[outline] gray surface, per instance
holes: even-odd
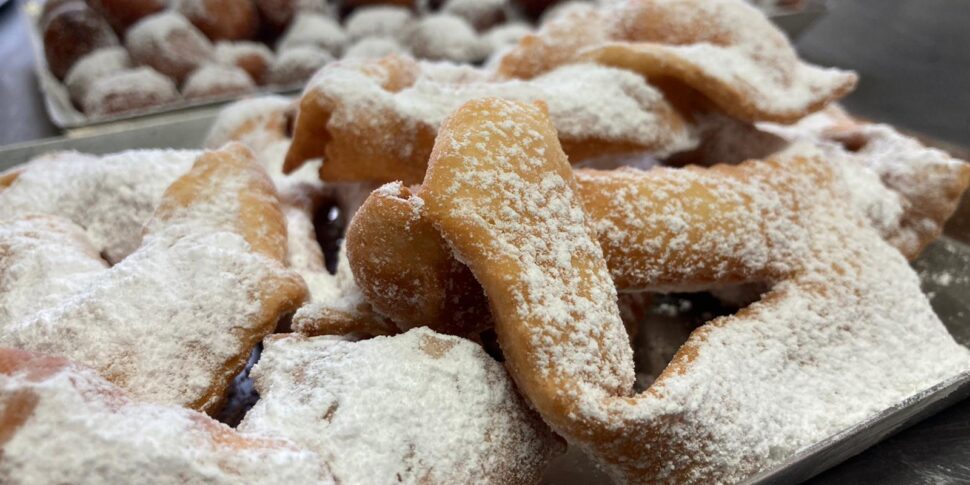
[[[970,144],[970,0],[886,0],[844,1],[832,0],[830,4],[831,13],[805,33],[798,46],[805,57],[818,63],[856,69],[862,77],[859,89],[845,101],[850,109],[864,116],[889,122],[963,145]],[[857,483],[916,484],[970,483],[970,400],[964,402],[895,436],[813,480],[815,484]],[[36,84],[27,33],[13,1],[0,10],[0,145],[54,136],[58,131],[47,120]]]

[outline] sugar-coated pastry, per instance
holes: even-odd
[[[362,39],[380,37],[394,39],[400,39],[408,25],[413,21],[414,15],[411,9],[399,6],[387,5],[359,8],[349,15],[345,23],[345,29],[347,34],[352,41],[358,41]]]
[[[403,35],[403,42],[414,55],[420,58],[432,60],[442,60],[469,63],[483,60],[488,54],[487,46],[464,18],[448,14],[432,14],[419,19],[409,25]]]
[[[345,51],[342,58],[354,60],[379,59],[389,55],[407,55],[406,49],[399,43],[391,38],[379,37],[371,37],[369,38],[364,38],[348,47]]]
[[[861,124],[829,109],[793,126],[761,125],[795,140],[788,152],[812,154],[822,149],[833,170],[845,181],[840,198],[865,216],[869,224],[906,257],[914,259],[922,248],[938,237],[947,218],[953,213],[970,181],[970,165],[895,132],[890,127]],[[391,184],[372,194],[351,222],[347,235],[350,265],[369,303],[404,329],[423,324],[445,333],[465,333],[465,315],[482,314],[481,291],[464,266],[456,262],[427,217],[421,195]],[[746,239],[733,240],[716,237],[690,214],[675,216],[686,228],[671,223],[672,214],[677,214],[686,202],[667,193],[654,194],[632,189],[628,175],[642,172],[629,167],[616,170],[576,169],[577,185],[618,290],[639,290],[644,264],[657,256],[649,248],[652,244],[679,245],[698,249],[698,254],[719,255],[714,265],[708,265],[694,253],[678,248],[676,255],[695,262],[688,274],[656,272],[662,265],[656,261],[650,290],[670,291],[720,290],[726,285],[747,282],[748,269],[732,255],[746,254]],[[695,193],[707,190],[691,181],[695,171],[653,167],[646,171],[654,185]],[[832,142],[841,135],[863,136],[868,147],[851,152]],[[641,230],[630,232],[625,226],[631,208],[625,204],[635,204],[646,216],[637,222]],[[665,256],[668,261],[679,260],[677,256]]]
[[[524,37],[517,47],[505,53],[498,70],[508,77],[530,78],[563,63],[590,61],[634,70],[651,79],[676,80],[676,84],[667,83],[666,89],[683,99],[694,98],[689,90],[700,92],[719,110],[741,120],[792,122],[845,95],[854,88],[857,78],[853,73],[815,66],[801,61],[783,33],[757,10],[742,0],[626,0],[596,9],[571,11],[546,24],[536,34]]]
[[[492,53],[498,52],[517,44],[522,37],[531,33],[533,29],[529,24],[518,22],[511,22],[496,26],[484,32],[481,39],[487,44]]]
[[[90,85],[81,101],[81,107],[87,116],[95,118],[121,114],[172,103],[179,100],[180,96],[172,80],[149,67],[141,67],[129,70],[123,70],[97,79]]]
[[[279,32],[285,29],[291,22],[294,16],[299,12],[313,12],[328,15],[332,15],[332,9],[330,3],[325,0],[253,0],[259,12],[264,24],[268,25],[274,32]]]
[[[64,82],[72,99],[80,105],[83,101],[88,91],[97,80],[132,68],[131,58],[123,47],[115,46],[99,49],[79,59],[67,73]]]
[[[169,0],[87,0],[88,4],[97,11],[102,14],[119,35],[123,35],[129,28],[143,18],[164,11],[168,6]]]
[[[191,168],[201,152],[193,150],[133,150],[100,157],[74,152],[56,152],[39,157],[13,170],[17,177],[0,190],[0,220],[15,220],[31,215],[43,214],[66,218],[84,230],[85,237],[100,255],[110,264],[118,263],[141,245],[143,228],[160,202],[167,187]]]
[[[296,169],[305,161],[320,157],[328,159],[321,169],[322,178],[329,181],[420,182],[439,124],[464,101],[484,96],[497,96],[522,100],[542,100],[547,103],[563,144],[573,161],[613,153],[648,152],[660,155],[679,152],[696,144],[692,130],[662,95],[638,76],[628,71],[592,65],[565,66],[533,80],[496,82],[488,79],[488,72],[468,67],[458,68],[445,64],[420,63],[406,57],[388,57],[377,61],[333,64],[320,71],[304,91],[295,123],[293,142],[287,155],[286,171]]]
[[[269,69],[275,58],[273,52],[263,43],[243,41],[237,42],[219,41],[215,46],[214,56],[215,62],[227,66],[235,66],[247,72],[255,84],[263,84],[267,81]]]
[[[324,15],[312,13],[300,13],[294,17],[292,22],[280,39],[277,46],[277,51],[284,51],[296,47],[310,46],[324,50],[335,56],[340,56],[347,42],[347,36],[342,27],[333,19]]]
[[[489,29],[505,21],[507,17],[507,12],[509,8],[509,4],[508,0],[447,0],[441,8],[441,12],[460,17],[464,19],[477,30],[482,31]]]
[[[403,330],[418,326],[427,326],[437,331],[455,335],[470,335],[491,326],[492,322],[485,295],[466,266],[453,257],[449,248],[429,219],[423,213],[423,199],[398,182],[381,187],[372,193],[357,212],[347,230],[345,244],[348,254],[348,264],[366,300]]]
[[[133,483],[152,484],[270,484],[278,482],[335,484],[323,458],[281,437],[240,433],[196,411],[132,399],[120,388],[88,368],[57,357],[11,349],[0,349],[0,433],[4,438],[0,444],[0,480],[4,483],[68,483],[82,485]]]
[[[175,9],[183,15],[211,40],[238,40],[249,39],[255,35],[259,27],[259,18],[256,7],[251,0],[174,0]]]
[[[184,84],[182,90],[183,95],[188,99],[223,97],[237,96],[253,92],[256,88],[255,83],[246,71],[237,67],[214,64],[206,64],[189,75]]]
[[[50,10],[43,18],[40,28],[43,38],[45,56],[48,67],[53,75],[59,79],[64,79],[71,67],[83,57],[98,49],[118,45],[118,38],[102,16],[82,2],[62,2]]]
[[[181,83],[193,71],[202,65],[211,61],[213,54],[213,46],[206,37],[182,15],[173,11],[169,11],[144,18],[132,27],[126,35],[125,44],[136,63],[147,65]]]
[[[338,483],[467,483],[524,484],[537,483],[548,460],[563,450],[558,438],[532,414],[515,389],[505,370],[476,344],[463,339],[441,335],[423,328],[403,334],[355,342],[325,337],[277,336],[267,339],[263,353],[253,372],[260,399],[238,427],[242,432],[283,436],[328,459],[331,471]]]
[[[278,53],[276,58],[271,65],[268,74],[268,84],[287,86],[301,85],[309,80],[322,67],[334,60],[334,56],[327,51],[314,46],[307,45],[288,48]]]
[[[781,461],[806,446],[870,417],[922,389],[962,372],[970,362],[970,352],[956,343],[936,317],[905,258],[873,229],[863,215],[842,203],[831,166],[821,156],[783,155],[779,158],[689,171],[682,187],[653,184],[651,171],[623,171],[616,174],[641,193],[662,197],[676,190],[684,205],[671,217],[691,215],[707,237],[727,242],[745,240],[743,250],[725,260],[696,245],[696,258],[645,238],[642,249],[658,259],[645,259],[636,274],[645,288],[663,280],[657,268],[683,275],[685,281],[706,277],[705,265],[695,277],[692,270],[707,257],[751,281],[767,281],[772,288],[759,301],[731,316],[719,318],[694,331],[668,366],[646,391],[632,396],[634,377],[632,354],[615,301],[615,289],[593,227],[551,123],[541,110],[510,101],[486,100],[468,103],[443,126],[421,191],[429,216],[485,289],[506,363],[520,390],[554,430],[592,455],[618,482],[732,483]],[[631,195],[627,202],[615,201],[625,223],[615,231],[639,232],[638,222],[653,210]],[[886,375],[886,366],[905,370]]]
[[[6,256],[0,270],[6,290],[0,294],[1,345],[31,351],[42,351],[85,364],[138,399],[213,412],[218,409],[234,376],[242,369],[254,346],[275,328],[281,316],[297,308],[306,296],[306,288],[300,277],[283,267],[287,249],[285,224],[273,184],[252,158],[251,150],[236,143],[217,151],[206,152],[197,159],[191,169],[168,187],[153,215],[144,225],[144,237],[136,250],[110,268],[72,220],[54,216],[38,216],[9,220],[0,224],[0,247]]]
[[[293,108],[292,100],[274,96],[238,101],[220,112],[206,140],[206,146],[217,147],[232,141],[241,142],[255,151],[259,162],[271,176],[279,191],[288,234],[287,266],[297,272],[307,284],[310,297],[295,313],[291,320],[291,330],[308,335],[387,335],[399,332],[399,328],[373,310],[359,289],[350,270],[343,247],[338,251],[335,274],[328,271],[315,223],[318,213],[328,204],[337,205],[345,216],[350,218],[373,188],[368,184],[322,184],[317,177],[318,168],[311,164],[290,175],[282,174],[283,159],[289,144],[287,131]]]

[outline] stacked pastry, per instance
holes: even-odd
[[[970,352],[955,342],[930,307],[908,262],[938,236],[970,181],[970,166],[886,127],[856,121],[835,105],[857,82],[853,73],[806,64],[760,12],[739,0],[629,0],[611,5],[565,8],[483,68],[417,60],[401,54],[331,63],[317,73],[297,101],[274,97],[242,101],[221,113],[202,152],[130,152],[104,157],[55,153],[0,176],[0,356],[0,480],[12,482],[107,482],[535,483],[565,443],[586,455],[619,483],[735,483],[970,368]],[[739,309],[686,329],[648,310],[654,294],[705,291]],[[232,429],[204,415],[218,412],[251,355],[255,404]]]

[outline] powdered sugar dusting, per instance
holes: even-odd
[[[195,151],[157,150],[137,150],[99,157],[72,152],[63,152],[43,156],[24,165],[18,179],[9,187],[0,191],[0,221],[18,219],[30,214],[47,214],[65,217],[82,228],[96,250],[112,263],[119,261],[135,250],[140,243],[142,228],[156,208],[165,189],[179,176],[186,172],[201,152]]]
[[[254,91],[256,87],[252,79],[245,71],[238,67],[215,64],[207,64],[194,71],[187,79],[183,88],[183,94],[188,98],[212,97],[241,95]]]
[[[257,484],[286,483],[334,483],[325,463],[318,455],[298,448],[292,442],[272,436],[242,435],[200,413],[180,408],[131,401],[120,390],[88,369],[69,363],[41,377],[34,376],[38,372],[47,373],[53,359],[34,357],[48,361],[15,373],[0,375],[0,401],[8,411],[19,406],[27,419],[18,427],[14,424],[4,442],[4,458],[0,463],[0,476],[8,483],[153,483],[166,484],[189,483],[231,484],[243,482]]]
[[[562,140],[578,144],[594,141],[639,146],[661,156],[692,147],[697,143],[689,128],[683,123],[660,93],[644,82],[642,78],[628,71],[591,65],[569,65],[530,81],[491,82],[478,79],[482,76],[465,75],[460,82],[449,79],[455,69],[442,69],[433,64],[422,64],[422,74],[412,86],[395,93],[387,92],[378,85],[376,80],[354,68],[332,65],[319,73],[307,88],[307,92],[317,92],[337,104],[330,121],[335,126],[352,126],[371,113],[391,109],[408,123],[404,127],[423,126],[438,126],[459,106],[469,100],[489,96],[525,101],[545,101]],[[409,150],[412,146],[389,136],[387,150]]]
[[[313,46],[324,50],[335,56],[339,56],[348,40],[346,34],[337,22],[327,16],[306,12],[298,13],[290,26],[280,40],[276,50],[283,51],[294,47],[305,46]]]
[[[524,388],[537,405],[561,400],[569,415],[540,406],[546,420],[571,439],[593,451],[617,479],[671,482],[737,481],[945,379],[970,369],[970,352],[953,341],[921,293],[917,277],[900,253],[865,222],[864,215],[839,197],[845,191],[824,156],[782,155],[780,160],[685,172],[685,183],[672,186],[662,172],[621,172],[617,177],[631,177],[669,206],[670,217],[682,213],[671,229],[697,223],[706,205],[678,205],[689,199],[709,200],[707,227],[723,233],[728,248],[741,243],[739,254],[707,253],[717,245],[643,244],[647,264],[684,278],[706,274],[700,257],[730,267],[739,259],[737,273],[774,284],[766,297],[734,316],[717,319],[694,332],[668,368],[645,393],[631,399],[632,364],[615,306],[603,306],[602,301],[614,301],[613,286],[585,221],[572,186],[562,180],[559,167],[541,166],[536,137],[519,114],[481,110],[478,124],[451,131],[437,144],[425,197],[445,236],[472,268],[490,296],[500,341],[528,335],[531,348],[525,357],[507,354],[513,369],[521,373],[540,372],[540,379]],[[649,231],[638,220],[657,212],[657,206],[637,208],[638,199],[619,194],[610,212],[627,227]],[[590,440],[580,431],[589,427],[615,439]],[[645,268],[645,287],[664,279]],[[442,177],[436,166],[460,162]],[[586,254],[596,271],[580,272]],[[692,183],[701,179],[708,188],[700,193]],[[516,375],[520,385],[534,378]],[[718,210],[738,206],[737,214]],[[584,295],[596,295],[583,306]],[[753,226],[743,218],[758,218]]]
[[[490,358],[480,347],[466,340],[440,335],[423,328],[400,335],[355,342],[331,338],[278,337],[267,340],[263,355],[253,371],[261,399],[238,427],[243,431],[283,435],[327,458],[336,479],[343,483],[533,483],[545,462],[561,449],[552,434],[530,414],[501,365]]]
[[[232,362],[246,360],[255,333],[267,331],[267,320],[273,318],[261,300],[277,294],[282,284],[296,285],[279,264],[253,251],[238,230],[240,195],[252,180],[244,172],[208,179],[202,193],[187,207],[169,208],[163,219],[153,218],[137,250],[96,275],[85,275],[85,284],[63,290],[54,273],[46,285],[34,284],[33,300],[43,299],[45,294],[60,293],[62,297],[4,324],[0,345],[63,356],[91,367],[141,400],[211,409],[222,396],[218,389],[232,378]],[[49,230],[36,224],[32,229],[50,246],[57,242],[64,257],[75,255],[98,262],[87,241],[45,236]],[[17,274],[30,279],[31,273],[14,269],[3,278]]]

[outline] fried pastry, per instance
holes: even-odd
[[[403,44],[415,55],[420,58],[436,61],[449,61],[457,63],[471,63],[480,61],[488,55],[487,45],[483,43],[473,28],[464,18],[449,14],[432,14],[419,19],[410,24],[402,35]]]
[[[345,24],[346,33],[352,41],[357,41],[368,38],[380,38],[399,39],[404,32],[406,27],[412,22],[414,16],[411,10],[405,7],[392,5],[383,5],[357,9],[347,17]]]
[[[294,47],[311,46],[324,50],[334,56],[339,56],[348,40],[346,34],[336,21],[327,16],[313,13],[299,13],[294,19],[280,40],[277,47],[280,52]]]
[[[311,164],[290,175],[282,174],[283,158],[289,145],[287,129],[293,103],[285,98],[272,96],[237,102],[223,110],[217,118],[206,141],[206,146],[216,147],[232,141],[237,141],[247,145],[256,152],[258,160],[271,176],[279,192],[288,232],[287,265],[299,274],[307,284],[311,298],[292,315],[291,330],[308,335],[387,335],[397,333],[399,329],[382,316],[374,312],[359,289],[347,263],[343,247],[339,250],[335,274],[328,272],[315,225],[316,214],[326,205],[336,205],[349,219],[370,192],[371,187],[358,184],[333,184],[325,185],[318,180],[316,167]]]
[[[280,317],[298,307],[306,295],[306,287],[296,274],[282,267],[286,253],[286,229],[274,188],[247,148],[237,144],[201,155],[189,171],[169,186],[146,226],[139,248],[109,268],[88,240],[78,238],[79,228],[67,220],[47,215],[9,221],[0,226],[0,247],[6,255],[0,273],[4,282],[0,311],[4,314],[0,345],[62,356],[91,367],[136,398],[164,404],[175,404],[209,412],[217,410],[230,381],[240,371],[253,347],[275,328]],[[59,262],[47,264],[56,253]],[[43,300],[43,307],[27,303]]]
[[[668,274],[648,289],[663,291],[719,290],[722,285],[745,283],[743,263],[730,255],[745,254],[746,238],[722,240],[709,234],[690,217],[705,211],[724,212],[728,209],[715,205],[705,210],[707,188],[694,182],[700,167],[677,169],[657,167],[645,172],[631,168],[608,170],[576,169],[575,174],[579,192],[596,233],[615,284],[620,291],[636,291],[643,275],[635,274],[660,253],[643,247],[668,248],[663,258],[697,258],[690,271],[693,281],[685,274]],[[970,182],[970,165],[926,146],[885,126],[866,125],[833,116],[831,109],[790,127],[763,124],[762,129],[774,131],[794,144],[786,149],[790,154],[824,151],[833,171],[849,183],[842,184],[840,199],[858,210],[881,235],[908,258],[914,259],[923,247],[936,239]],[[350,266],[368,302],[402,328],[425,324],[441,332],[463,335],[469,324],[490,325],[481,290],[465,266],[455,259],[425,213],[423,197],[397,185],[391,185],[374,192],[348,226],[347,243]],[[853,152],[831,142],[833,137],[865,134],[872,141],[868,148]],[[627,232],[629,210],[620,203],[637,205],[645,216],[637,222],[644,230]],[[632,185],[630,174],[651,176],[651,192]],[[719,254],[717,265],[705,265],[706,254]],[[653,186],[665,187],[664,191],[653,193]],[[685,204],[693,204],[684,216]],[[654,271],[666,270],[658,263]],[[836,129],[835,120],[842,120]]]
[[[131,70],[123,70],[100,78],[93,82],[81,102],[81,106],[86,115],[93,118],[105,117],[138,111],[152,107],[176,102],[181,98],[172,79],[148,67],[139,67]]]
[[[283,482],[334,484],[333,479],[322,458],[279,437],[242,434],[196,411],[133,400],[124,391],[89,369],[61,358],[10,349],[0,349],[0,454],[0,481],[7,483],[55,483],[90,484],[119,483],[176,484],[194,483],[225,484],[241,483],[266,484]]]
[[[259,27],[259,18],[256,7],[251,0],[175,0],[175,9],[182,14],[211,40],[240,40],[252,38],[256,33]]]
[[[315,46],[305,45],[288,48],[280,52],[270,67],[268,75],[268,83],[272,85],[285,86],[303,85],[321,68],[335,59],[328,51]]]
[[[215,62],[227,66],[234,66],[244,70],[256,84],[263,84],[267,82],[269,68],[275,58],[273,52],[263,44],[256,42],[235,42],[221,41],[216,44],[214,54]]]
[[[64,84],[74,102],[81,105],[91,87],[100,79],[131,69],[132,63],[129,55],[125,49],[119,46],[99,49],[79,59],[68,72],[64,80]]]
[[[527,36],[501,59],[499,71],[504,77],[531,78],[564,63],[591,62],[630,69],[643,75],[680,98],[694,98],[694,90],[712,101],[718,110],[745,121],[792,122],[847,94],[857,84],[855,74],[835,69],[818,67],[801,61],[785,36],[759,11],[742,0],[626,0],[600,8],[566,13],[545,25],[537,34]]]
[[[696,143],[691,129],[661,94],[635,75],[627,71],[590,65],[566,66],[530,81],[490,82],[485,71],[417,62],[405,57],[388,57],[376,62],[332,64],[320,71],[304,92],[294,128],[293,142],[287,155],[285,171],[293,171],[308,160],[321,157],[327,159],[321,169],[321,178],[326,181],[421,182],[438,126],[449,113],[466,100],[488,95],[524,100],[543,100],[547,102],[564,147],[574,161],[605,154],[648,151],[662,156],[689,148]]]
[[[182,90],[185,97],[189,99],[224,97],[240,96],[255,91],[256,85],[248,73],[242,69],[234,66],[227,66],[215,64],[207,64],[194,71],[186,80]]]
[[[103,15],[119,35],[123,34],[133,25],[143,18],[162,11],[168,6],[168,0],[87,0],[88,4]]]
[[[118,38],[104,19],[82,1],[72,1],[59,4],[48,11],[40,28],[43,36],[44,50],[47,64],[52,74],[59,79],[64,79],[73,65],[82,58],[98,49],[119,45]]]
[[[140,65],[146,65],[167,76],[181,84],[192,71],[212,60],[213,46],[205,36],[182,15],[173,11],[166,11],[142,19],[129,30],[125,38],[125,44],[133,59]]]
[[[331,7],[326,0],[253,0],[264,23],[268,25],[274,32],[279,32],[292,22],[294,16],[299,12],[330,13]]]
[[[247,433],[284,436],[328,459],[330,469],[338,483],[536,483],[547,461],[564,450],[560,441],[525,405],[503,367],[475,344],[463,339],[436,334],[429,329],[416,329],[405,334],[355,342],[327,337],[277,336],[269,338],[253,374],[260,399],[238,428]]]
[[[620,171],[638,193],[684,197],[684,205],[669,214],[669,222],[689,220],[709,238],[742,250],[731,254],[708,252],[710,245],[686,246],[643,235],[641,266],[628,272],[639,287],[669,286],[673,277],[691,283],[708,278],[708,267],[721,267],[714,276],[768,282],[772,289],[755,303],[731,316],[719,318],[694,331],[667,368],[647,390],[635,396],[632,354],[617,309],[615,287],[574,178],[550,121],[539,109],[508,101],[485,100],[468,103],[443,125],[422,190],[429,217],[486,290],[506,364],[521,391],[554,430],[593,455],[618,482],[735,482],[782,460],[799,449],[857,423],[935,383],[954,376],[970,366],[970,352],[953,341],[920,290],[918,278],[898,250],[885,242],[860,213],[840,202],[832,168],[822,158],[799,156],[687,171],[680,191],[652,182],[652,172]],[[652,205],[614,199],[630,232],[644,229],[637,221],[652,217]]]
[[[438,231],[424,213],[424,201],[398,182],[383,186],[368,197],[349,225],[345,241],[349,268],[362,293],[375,310],[389,318],[401,329],[424,326],[453,335],[468,335],[491,326],[491,317],[484,294],[468,268],[456,259]]]
[[[133,150],[100,157],[73,152],[59,152],[41,156],[9,172],[18,176],[6,184],[0,184],[0,221],[11,221],[31,215],[45,214],[65,218],[82,228],[94,251],[111,264],[119,262],[141,245],[143,226],[149,220],[168,186],[191,168],[201,152],[189,150]]]
[[[855,205],[861,208],[874,227],[909,259],[914,259],[925,247],[942,233],[944,223],[955,211],[970,180],[970,166],[943,151],[925,146],[919,140],[902,134],[889,125],[869,123],[854,119],[837,106],[832,107],[807,117],[794,125],[759,124],[759,128],[794,142],[805,140],[824,149],[830,158],[848,159],[841,177],[850,181],[850,185],[857,185],[860,178],[877,179],[893,193],[868,192],[860,190],[850,191],[849,196]]]

